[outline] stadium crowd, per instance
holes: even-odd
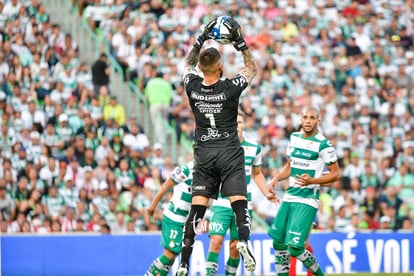
[[[260,142],[263,150],[263,172],[268,179],[275,175],[285,161],[285,148],[290,134],[299,128],[301,108],[306,105],[317,106],[322,113],[321,132],[331,140],[336,149],[342,173],[341,180],[323,191],[316,223],[318,229],[348,232],[367,229],[413,229],[414,215],[414,98],[413,87],[414,65],[414,2],[410,0],[327,0],[179,1],[163,1],[73,0],[89,26],[110,44],[112,53],[123,68],[125,80],[133,80],[148,97],[150,105],[164,105],[168,100],[166,119],[176,124],[178,137],[192,139],[194,122],[183,92],[182,76],[184,57],[201,26],[214,16],[227,14],[235,17],[242,27],[260,70],[239,106],[247,115],[245,134]],[[0,0],[0,107],[1,116],[0,143],[0,229],[1,233],[98,232],[124,233],[158,230],[162,215],[160,211],[151,219],[145,211],[159,185],[167,178],[175,165],[159,143],[151,144],[146,134],[142,132],[134,114],[127,114],[116,98],[116,92],[108,89],[110,77],[106,55],[102,54],[92,66],[83,62],[82,52],[75,41],[61,30],[59,24],[52,24],[41,1]],[[233,47],[209,41],[207,45],[224,48],[225,76],[236,75],[242,64]],[[278,205],[270,205],[257,194],[255,198],[255,210],[266,222],[271,223]]]

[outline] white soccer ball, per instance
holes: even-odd
[[[224,23],[228,21],[229,16],[218,16],[217,19],[216,23],[212,29],[210,33],[211,38],[221,44],[227,44],[231,43],[230,36],[231,36],[229,28],[224,24]]]

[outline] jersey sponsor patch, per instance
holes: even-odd
[[[310,166],[310,162],[305,160],[291,159],[291,167],[304,168],[309,168]]]
[[[293,153],[294,156],[299,157],[310,158],[308,159],[312,158],[312,154],[310,152],[304,151],[300,151],[299,149],[297,150]]]
[[[221,222],[214,222],[210,221],[209,227],[209,231],[215,232],[224,231],[224,230],[223,226]]]
[[[217,114],[222,112],[223,107],[223,103],[212,103],[200,102],[196,102],[195,105],[195,107],[197,107],[200,113],[213,114]]]
[[[226,100],[226,96],[225,93],[214,94],[210,95],[203,95],[198,93],[194,91],[191,91],[191,98],[195,100],[200,100],[210,102],[217,102],[224,101]]]

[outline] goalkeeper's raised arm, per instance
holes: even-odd
[[[230,17],[228,21],[230,22],[229,27],[231,27],[231,38],[234,47],[237,51],[241,51],[243,55],[245,67],[240,70],[239,74],[244,75],[247,79],[249,83],[250,83],[257,73],[257,67],[255,63],[254,59],[243,36],[240,26],[237,21]]]
[[[216,22],[217,18],[214,18],[208,22],[196,39],[192,49],[191,49],[186,58],[185,63],[186,70],[188,70],[196,67],[198,62],[199,58],[200,51],[203,45],[206,40],[210,39],[210,34],[211,30]]]

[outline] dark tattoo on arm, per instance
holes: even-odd
[[[199,58],[200,49],[193,47],[190,51],[186,59],[186,66],[189,67],[195,67],[197,65]]]
[[[242,52],[244,60],[245,67],[240,71],[240,74],[242,74],[247,77],[248,81],[251,82],[251,81],[257,73],[257,67],[254,60],[253,56],[252,56],[250,51],[247,49],[248,50],[243,50]]]

